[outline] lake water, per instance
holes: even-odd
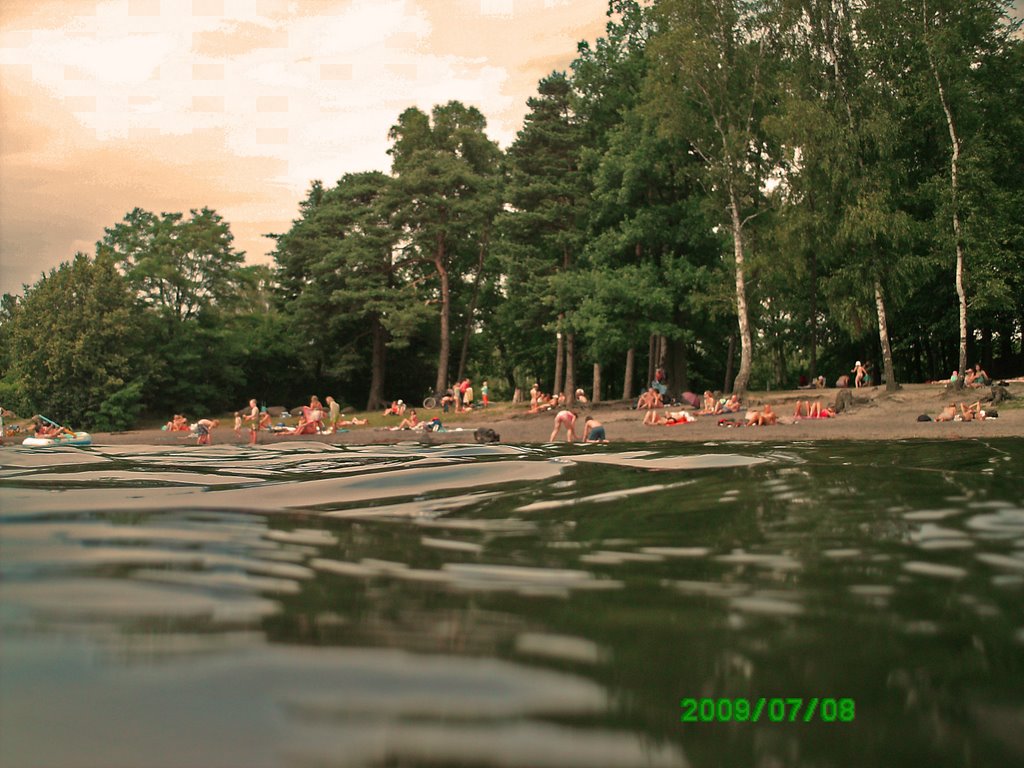
[[[630,768],[637,766],[1007,766],[1024,764],[1024,439],[980,441],[512,447],[410,445],[342,448],[300,442],[254,449],[138,447],[0,451],[0,765],[66,767],[459,766]],[[728,722],[681,721],[688,697],[700,711]],[[737,699],[764,706],[755,723]],[[803,699],[792,723],[786,705],[773,699]]]

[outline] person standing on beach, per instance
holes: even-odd
[[[463,409],[466,411],[472,410],[474,406],[474,391],[470,379],[466,378],[464,382],[465,387],[464,387],[462,395],[463,405]]]
[[[855,389],[864,386],[864,379],[867,373],[866,369],[859,360],[857,360],[854,367],[851,371],[851,373],[855,373]]]
[[[250,435],[249,444],[256,444],[257,440],[258,430],[260,422],[260,411],[256,399],[250,399],[249,404],[249,411],[244,420],[250,422]]]
[[[333,433],[336,429],[341,418],[340,405],[332,396],[326,396],[326,402],[329,408],[327,431],[328,434]]]
[[[554,427],[548,442],[554,442],[561,428],[564,426],[566,430],[566,441],[570,443],[575,442],[575,436],[574,427],[577,416],[575,412],[567,409],[563,409],[555,416],[554,423]]]
[[[481,388],[481,394],[483,406],[486,408],[489,404],[489,389],[487,380],[483,380]]]

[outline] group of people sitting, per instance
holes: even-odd
[[[248,428],[250,444],[256,444],[258,432],[265,430],[276,433],[292,435],[329,434],[348,426],[364,426],[369,420],[357,418],[346,419],[338,402],[331,396],[326,397],[326,407],[314,394],[307,405],[302,407],[295,427],[289,427],[281,423],[274,427],[272,416],[266,407],[259,407],[255,398],[251,399],[247,408],[234,412],[234,434],[241,439],[243,430]],[[189,432],[191,437],[196,437],[198,444],[210,444],[213,430],[221,424],[218,419],[203,418],[191,423],[183,414],[176,414],[163,426],[163,430]],[[281,418],[290,418],[290,414],[286,411],[281,414]]]
[[[391,415],[404,415],[406,409],[406,405],[403,400],[399,399],[397,401],[392,401],[390,405],[385,408],[382,415],[386,416]]]
[[[992,379],[978,362],[973,368],[968,368],[963,377],[963,386],[974,387],[988,386],[992,384]],[[950,384],[956,384],[959,380],[959,372],[954,370],[950,378]]]
[[[548,411],[556,408],[561,409],[565,408],[567,401],[564,393],[560,393],[556,396],[548,395],[540,391],[539,383],[535,382],[530,389],[530,404],[529,413],[538,413],[542,411]],[[574,403],[587,404],[589,401],[581,387],[574,390]]]
[[[175,432],[178,431],[191,431],[191,424],[186,416],[182,414],[174,414],[171,420],[164,425],[163,430]]]
[[[741,420],[730,418],[730,414],[740,413],[743,409],[740,399],[736,394],[726,397],[716,397],[711,391],[705,391],[700,410],[692,411],[683,409],[673,410],[666,409],[663,414],[658,413],[658,405],[650,405],[658,402],[658,398],[641,399],[636,406],[647,410],[642,423],[649,426],[673,426],[695,422],[698,416],[706,415],[719,416],[719,424],[725,426],[767,426],[779,423],[779,417],[769,402],[758,408],[748,408]],[[835,408],[823,405],[820,399],[814,400],[797,400],[793,415],[794,421],[802,419],[823,419],[836,417]],[[647,395],[652,394],[649,389]]]
[[[70,429],[47,420],[40,416],[37,416],[32,419],[31,423],[34,436],[41,438],[57,438],[66,435],[74,435],[75,433]]]
[[[642,424],[652,426],[671,426],[695,422],[698,415],[711,415],[724,416],[739,412],[743,407],[737,394],[726,397],[718,397],[709,390],[705,391],[702,400],[692,393],[684,393],[683,399],[695,407],[700,406],[695,412],[683,409],[675,410],[665,410],[662,416],[657,411],[664,407],[662,394],[656,387],[652,386],[638,398],[636,409],[648,411],[643,418]],[[771,410],[770,406],[766,406],[766,411],[748,411],[746,422],[752,425],[775,423],[775,415]]]
[[[435,417],[426,421],[420,419],[415,409],[410,409],[408,416],[401,421],[399,425],[385,428],[391,431],[400,431],[404,430],[423,431],[444,432],[445,430],[439,418]]]

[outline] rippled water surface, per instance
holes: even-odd
[[[404,445],[342,448],[316,444],[178,449],[133,446],[0,451],[0,766],[261,766],[606,766],[1004,766],[1024,764],[1024,439],[986,441],[546,447]],[[682,698],[846,697],[857,704],[854,722],[680,723]]]

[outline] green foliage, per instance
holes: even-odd
[[[148,408],[158,413],[181,412],[196,414],[220,410],[249,398],[239,365],[245,358],[234,327],[245,308],[242,297],[252,290],[253,274],[250,268],[243,267],[244,253],[235,251],[229,225],[211,208],[193,209],[187,219],[182,213],[154,214],[136,207],[121,222],[105,230],[104,238],[97,244],[97,255],[116,261],[145,311],[142,322],[149,350],[147,386],[142,396]]]
[[[236,299],[244,253],[234,251],[229,225],[214,211],[205,207],[200,210],[192,210],[187,221],[181,213],[164,213],[159,216],[136,207],[118,224],[105,230],[105,236],[97,245],[97,251],[110,254],[117,260],[132,286],[146,305],[178,321],[187,321],[217,305],[222,307]]]
[[[101,255],[93,259],[79,252],[72,262],[65,262],[27,290],[12,312],[9,334],[11,365],[8,377],[31,410],[80,428],[117,429],[129,426],[137,413],[146,371],[143,361],[144,342],[140,313],[129,288],[109,256]]]
[[[415,279],[421,279],[438,305],[439,337],[435,390],[443,390],[452,375],[449,369],[453,305],[467,288],[461,277],[472,271],[482,249],[486,251],[494,218],[501,206],[499,165],[501,150],[485,135],[486,122],[479,110],[454,101],[434,108],[430,117],[415,107],[405,110],[390,131],[392,166],[393,221],[405,246],[406,266]]]
[[[283,312],[295,337],[308,341],[302,355],[306,375],[328,382],[352,382],[365,377],[368,368],[377,372],[371,385],[370,408],[376,408],[382,396],[385,348],[407,349],[430,314],[415,282],[403,278],[410,265],[397,248],[398,234],[390,222],[394,212],[393,180],[382,173],[349,174],[328,190],[316,181],[300,211],[302,215],[287,233],[278,237],[275,253],[281,289]],[[355,388],[347,390],[354,396]]]

